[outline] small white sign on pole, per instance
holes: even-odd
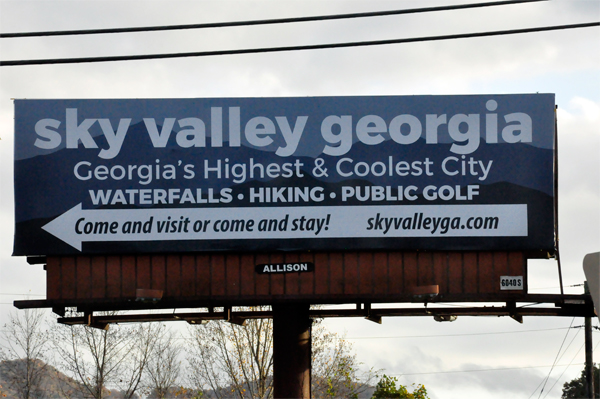
[[[584,257],[583,263],[583,267],[586,278],[592,299],[593,299],[594,307],[600,320],[600,311],[599,313],[600,305],[600,252],[596,252],[588,254]]]

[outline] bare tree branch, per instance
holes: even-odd
[[[151,397],[163,399],[168,397],[174,389],[180,373],[181,367],[180,355],[182,348],[178,345],[174,343],[174,334],[163,325],[156,325],[159,327],[153,333],[155,338],[155,342],[151,349],[147,367],[147,381],[146,386],[150,389]]]
[[[273,323],[271,319],[247,320],[244,327],[222,321],[212,321],[205,325],[190,327],[189,331],[193,344],[187,353],[191,371],[188,377],[190,383],[201,389],[212,389],[218,398],[233,397],[244,399],[262,399],[271,398],[273,394]],[[317,320],[312,330],[312,395],[316,398],[329,397],[355,397],[366,389],[377,376],[373,369],[363,372],[350,343],[334,334],[330,333]]]
[[[114,325],[108,330],[101,330],[86,326],[66,326],[57,324],[52,330],[51,341],[58,358],[58,363],[65,372],[80,383],[80,394],[99,399],[105,398],[109,393],[107,386],[117,387],[123,390],[125,398],[134,398],[136,392],[140,385],[143,373],[148,361],[150,351],[156,340],[155,332],[157,328],[147,324],[134,327],[128,326]]]
[[[45,323],[43,309],[27,309],[16,312],[9,313],[9,322],[5,324],[2,333],[4,343],[0,348],[0,360],[16,360],[5,364],[10,386],[24,399],[43,397],[43,385],[46,368],[45,358],[48,347],[47,342],[47,333],[44,327]]]

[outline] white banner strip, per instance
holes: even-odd
[[[209,240],[353,238],[401,237],[505,237],[528,236],[527,205],[445,205],[309,207],[201,208],[83,210],[80,203],[42,228],[79,250],[83,242],[122,241]]]

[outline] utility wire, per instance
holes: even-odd
[[[581,331],[581,329],[579,329],[573,337],[567,346],[563,351],[563,352],[560,356],[556,361],[556,362],[560,362],[562,358],[567,352],[574,341],[579,335]],[[547,391],[546,396],[548,393]],[[579,352],[580,351],[576,352],[579,353]],[[580,349],[581,351],[581,348]]]
[[[537,368],[558,367],[569,366],[574,364],[567,365],[558,365],[534,366],[510,367],[498,368],[480,369],[458,370],[444,371],[430,372],[410,373],[392,374],[388,375],[395,376],[410,376],[419,375],[438,374],[465,373],[491,371],[516,370]],[[580,365],[584,363],[579,363],[574,365]]]
[[[539,290],[543,290],[550,289],[560,288],[560,286],[555,286],[553,287],[529,287],[528,290],[530,291],[535,290],[535,291]],[[564,286],[564,288],[570,288],[575,287],[584,286],[584,284],[574,284],[572,285]]]
[[[427,338],[450,337],[479,336],[488,335],[511,334],[525,333],[532,332],[540,332],[562,330],[573,328],[574,327],[558,327],[560,328],[539,329],[512,331],[488,332],[473,333],[455,334],[445,334],[423,335],[416,335],[394,336],[383,336],[361,337],[346,337],[340,339],[351,340],[374,339],[389,339],[412,338]]]
[[[580,352],[584,347],[585,343],[581,345],[581,346],[572,359],[568,366],[564,368],[562,373],[560,375],[555,381],[554,383],[546,393],[544,396],[544,399],[551,393],[555,385],[559,382],[566,371],[572,364],[574,360]]]
[[[445,40],[506,35],[539,32],[600,26],[600,22],[585,23],[507,30],[446,35],[384,40],[310,45],[230,50],[222,50],[198,52],[157,54],[116,56],[51,59],[18,60],[0,61],[0,66],[15,66],[61,64],[88,63],[141,60],[211,56],[248,54],[311,50],[357,47],[410,43]]]
[[[552,386],[547,392],[545,396],[544,395],[544,399],[548,396],[554,387],[560,380],[566,371],[572,364],[575,359],[584,347],[586,343],[583,343],[578,352],[574,355],[571,361],[567,367],[565,368],[561,374],[556,380]],[[593,350],[594,353],[599,343],[597,343]]]
[[[553,364],[548,374],[541,389],[539,394],[538,399],[542,397],[541,396],[553,370],[559,358],[559,356],[561,352],[567,337],[569,333],[568,329],[567,332],[562,342]],[[570,326],[571,328],[575,319],[574,317],[571,322]]]
[[[51,31],[39,32],[7,33],[1,33],[0,38],[15,38],[49,36],[83,35],[96,34],[124,33],[158,31],[215,28],[249,26],[304,22],[333,20],[359,18],[396,15],[418,13],[455,10],[526,3],[545,1],[549,0],[507,0],[503,1],[479,3],[444,6],[396,10],[343,14],[316,16],[273,19],[241,21],[195,24],[143,27],[115,28],[84,30]]]
[[[543,332],[570,329],[574,327],[559,327],[561,328],[537,329],[532,330],[510,331],[488,332],[457,334],[440,334],[432,335],[388,336],[374,336],[352,337],[333,337],[334,340],[345,340],[349,341],[373,339],[377,340],[384,339],[403,339],[410,338],[408,339],[421,338],[448,338],[453,337],[476,336],[493,335],[512,334],[536,332]],[[180,337],[172,339],[192,340],[194,338]]]

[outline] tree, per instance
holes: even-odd
[[[134,341],[131,343],[132,349],[130,356],[126,359],[125,364],[126,372],[118,385],[123,389],[125,399],[133,399],[149,366],[150,362],[155,355],[155,349],[163,337],[164,325],[159,323],[145,323],[130,329],[132,333],[130,338]]]
[[[110,393],[106,386],[117,386],[124,398],[134,398],[139,387],[151,352],[156,342],[159,325],[150,323],[146,323],[133,327],[114,325],[104,330],[82,325],[65,326],[59,324],[53,329],[52,338],[52,344],[58,356],[61,367],[68,375],[78,381],[80,385],[80,394],[99,399],[105,398]]]
[[[428,399],[426,388],[422,385],[418,385],[411,394],[405,386],[401,385],[395,386],[398,381],[396,377],[390,377],[384,374],[378,383],[371,399],[394,399],[398,398],[417,399]]]
[[[563,385],[563,389],[561,399],[568,399],[583,398],[587,397],[586,381],[585,372],[585,368],[581,371],[581,376],[568,382]],[[594,398],[600,398],[600,369],[598,365],[594,364],[593,367],[594,389],[595,391]]]
[[[162,399],[167,397],[171,397],[180,372],[181,363],[180,359],[181,347],[174,343],[174,337],[172,332],[166,329],[163,324],[162,332],[159,332],[156,342],[153,347],[151,352],[151,356],[146,367],[147,380],[146,384],[152,394],[148,397]]]
[[[217,398],[272,398],[273,348],[273,319],[247,319],[244,327],[223,321],[212,321],[206,324],[194,326],[189,329],[193,344],[188,350],[188,361],[190,365],[189,384],[199,388],[209,388]],[[352,354],[350,343],[328,332],[317,321],[312,328],[312,394],[315,398],[347,396],[355,397],[367,387],[367,383],[374,375],[372,371],[366,372],[366,379],[362,376],[356,356]]]
[[[356,398],[367,389],[372,381],[376,376],[376,372],[372,369],[365,372],[360,371],[361,364],[352,350],[352,346],[350,342],[334,333],[328,332],[320,322],[316,320],[312,330],[313,335],[312,354],[312,380],[311,393],[314,398],[343,397]]]
[[[246,321],[246,325],[242,326],[222,321],[216,321],[189,328],[193,344],[188,353],[188,361],[191,366],[190,383],[199,388],[209,387],[219,399],[232,397],[243,398],[264,398],[272,396],[272,368],[273,364],[272,353],[272,319],[252,319]]]
[[[47,333],[44,327],[44,312],[40,309],[26,309],[15,313],[11,312],[9,316],[9,322],[5,325],[2,333],[4,343],[0,349],[0,360],[21,360],[6,363],[6,372],[10,387],[16,391],[20,397],[24,399],[37,398],[43,396],[43,385],[46,366],[45,359],[47,348]]]

